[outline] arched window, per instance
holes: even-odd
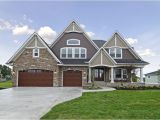
[[[71,39],[67,40],[67,45],[80,45],[80,40],[76,39]]]

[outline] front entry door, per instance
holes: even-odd
[[[102,69],[98,68],[100,69],[95,69],[95,73],[94,71],[95,77],[94,75],[95,79],[93,80],[98,81],[104,81],[104,69]]]

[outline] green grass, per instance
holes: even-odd
[[[0,88],[8,88],[12,87],[12,81],[10,80],[4,82],[0,82]]]
[[[160,91],[156,90],[144,90],[146,91],[140,90],[137,91],[133,90],[116,90],[118,91],[106,92],[86,93],[84,93],[82,97],[60,104],[52,108],[50,112],[49,112],[40,119],[160,119]]]

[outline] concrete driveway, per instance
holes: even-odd
[[[1,90],[0,91],[0,119],[28,119],[37,120],[46,113],[55,105],[59,103],[73,99],[81,96],[82,94],[82,89],[77,87],[20,87],[18,88],[12,88]]]

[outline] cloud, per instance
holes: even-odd
[[[23,20],[25,21],[29,21],[27,22],[32,23],[34,21],[25,14],[23,16]]]
[[[80,27],[83,29],[87,28],[86,27],[84,24],[80,24]]]
[[[140,56],[145,56],[149,57],[152,56],[156,56],[156,52],[155,54],[151,49],[146,49],[142,50],[137,50],[137,52],[138,52]]]
[[[12,31],[12,34],[15,35],[27,35],[32,34],[35,30],[28,27],[28,25],[18,26],[18,25],[14,27]]]
[[[126,38],[127,42],[131,45],[136,44],[138,41],[138,39],[132,38]]]
[[[91,38],[93,38],[95,35],[95,33],[91,31],[86,31],[87,35]],[[82,24],[80,24],[80,26],[82,29],[86,29],[86,25]]]
[[[13,29],[13,27],[11,23],[10,22],[0,18],[0,30],[9,30]]]
[[[55,39],[57,35],[57,32],[53,30],[53,29],[48,26],[43,26],[45,27],[41,27],[38,31],[38,34],[49,44],[51,44]]]
[[[13,40],[14,43],[18,43],[20,41],[17,40]]]
[[[95,33],[91,32],[86,32],[89,37],[92,38],[95,36]]]

